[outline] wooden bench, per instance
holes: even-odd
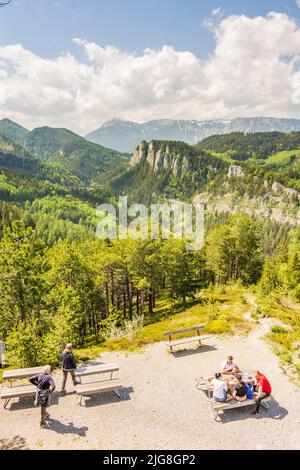
[[[78,404],[81,405],[83,397],[97,394],[105,392],[114,391],[116,395],[120,398],[119,390],[122,389],[122,384],[118,378],[113,378],[113,373],[119,371],[119,366],[113,363],[111,364],[103,364],[96,366],[85,367],[76,369],[75,374],[77,378],[87,377],[91,376],[98,375],[110,374],[110,379],[103,380],[99,380],[95,382],[81,384],[76,387],[76,392],[79,397]]]
[[[4,408],[6,408],[11,398],[18,398],[32,396],[34,397],[36,394],[36,387],[32,385],[13,386],[12,381],[16,379],[23,379],[31,377],[35,375],[43,372],[45,366],[39,367],[19,369],[15,370],[8,370],[3,373],[3,380],[10,381],[10,386],[1,390],[1,399],[4,400]]]
[[[4,400],[4,408],[6,409],[9,402],[12,398],[33,397],[35,397],[36,393],[36,387],[32,385],[25,385],[27,386],[22,386],[3,388],[1,392],[1,399]]]
[[[199,342],[200,347],[201,345],[201,341],[205,339],[207,339],[211,336],[208,336],[200,335],[200,330],[204,328],[205,325],[200,325],[195,327],[178,330],[166,332],[165,331],[164,336],[168,336],[170,341],[166,342],[166,344],[170,349],[171,352],[173,352],[173,348],[177,346],[194,342]],[[193,332],[191,331],[197,331],[197,336],[188,337],[182,338],[176,340],[172,340],[172,336],[174,335],[181,334],[189,332]]]
[[[239,402],[235,400],[234,399],[227,402],[219,402],[215,401],[213,398],[209,400],[212,412],[214,416],[215,420],[218,420],[219,414],[220,411],[229,410],[237,408],[244,407],[251,405],[255,405],[256,403],[254,399],[248,399],[242,402]],[[273,398],[270,396],[268,396],[261,401],[261,406],[267,409],[268,409],[268,402]]]

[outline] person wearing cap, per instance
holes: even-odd
[[[73,349],[72,344],[67,344],[62,354],[62,366],[63,378],[61,391],[62,395],[65,395],[65,388],[68,375],[70,373],[73,383],[74,386],[78,385],[80,382],[76,380],[75,373],[75,371],[77,367],[76,361],[73,353]]]
[[[51,375],[51,366],[46,366],[42,373],[37,374],[29,378],[30,382],[37,387],[36,398],[35,402],[36,406],[40,406],[41,410],[41,415],[40,426],[43,427],[47,424],[46,423],[50,416],[46,409],[50,406],[52,392],[54,391],[56,387],[53,379]]]

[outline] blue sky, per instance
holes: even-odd
[[[258,116],[289,117],[300,118],[300,0],[71,0],[11,0],[10,4],[0,9],[0,117],[8,117],[30,128],[45,125],[69,128],[84,135],[112,118],[126,119],[139,122],[161,118],[203,120]]]
[[[171,45],[180,50],[188,50],[193,52],[201,58],[205,57],[214,49],[214,41],[211,33],[203,24],[204,19],[210,16],[212,10],[221,7],[225,10],[226,15],[239,15],[243,14],[251,17],[259,15],[264,15],[270,11],[286,13],[300,19],[300,12],[295,0],[214,0],[207,1],[194,0],[12,0],[12,4],[0,10],[0,45],[20,43],[26,48],[44,57],[53,57],[64,51],[74,51],[71,41],[73,37],[80,37],[89,41],[93,41],[103,46],[112,45],[123,50],[140,53],[145,48],[159,48],[164,45]]]

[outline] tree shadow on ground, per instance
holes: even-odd
[[[16,436],[10,439],[0,439],[0,450],[29,450],[28,444],[24,438],[20,436]]]
[[[126,401],[131,400],[130,393],[134,393],[134,389],[130,386],[125,388],[125,387],[119,390],[120,398],[112,391],[111,392],[103,393],[96,395],[92,395],[92,396],[85,399],[85,403],[82,406],[90,407],[118,403],[121,401]]]
[[[184,349],[176,351],[171,352],[170,354],[175,358],[177,358],[189,356],[196,354],[208,352],[215,350],[217,350],[217,348],[213,345],[209,345],[205,346],[202,346],[195,349]]]
[[[53,431],[60,434],[74,434],[83,437],[85,437],[89,427],[85,426],[80,428],[74,426],[73,422],[69,422],[68,424],[65,424],[55,419],[49,418],[47,422],[48,423],[47,430]]]

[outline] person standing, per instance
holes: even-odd
[[[47,412],[47,407],[49,407],[51,402],[51,395],[53,391],[54,391],[56,387],[53,379],[51,375],[51,366],[46,366],[43,372],[35,375],[29,378],[30,382],[37,387],[36,399],[35,402],[36,406],[41,406],[41,418],[40,425],[41,427],[45,426],[47,420],[51,416]]]
[[[263,399],[271,395],[272,391],[270,383],[266,377],[259,371],[258,371],[254,374],[255,380],[255,392],[254,399],[256,403],[256,409],[250,414],[254,415],[258,415],[260,410],[261,402]]]
[[[65,388],[68,375],[70,373],[74,386],[78,385],[80,382],[76,380],[75,373],[75,371],[77,367],[76,361],[73,353],[73,349],[72,344],[67,344],[62,354],[62,363],[63,379],[61,391],[62,395],[65,395]]]

